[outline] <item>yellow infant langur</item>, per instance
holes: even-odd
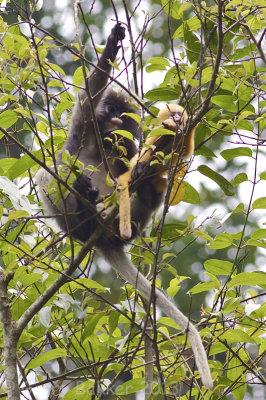
[[[130,160],[130,168],[123,174],[117,178],[121,188],[119,200],[119,224],[120,236],[124,239],[130,239],[132,235],[131,222],[130,203],[129,184],[131,180],[132,171],[135,165],[139,163],[150,162],[153,155],[158,149],[158,145],[162,145],[162,141],[165,136],[150,136],[146,139],[144,148]],[[175,104],[169,104],[158,113],[158,118],[162,121],[163,127],[176,132],[184,129],[188,119],[187,111],[182,106]],[[186,136],[180,135],[180,139],[176,141],[176,145],[173,150],[173,136],[167,136],[168,142],[171,146],[167,146],[167,149],[162,149],[166,155],[172,151],[175,151],[171,162],[171,166],[174,167],[183,159],[188,158],[194,153],[194,142],[195,128],[193,128]],[[156,166],[156,172],[153,181],[154,187],[158,192],[162,192],[166,190],[168,179],[167,181],[166,173],[168,165],[166,164],[160,164]]]

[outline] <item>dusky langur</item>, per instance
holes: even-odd
[[[73,238],[83,242],[89,239],[99,222],[99,214],[104,218],[99,202],[103,203],[102,199],[109,194],[111,190],[106,181],[106,164],[112,176],[117,178],[128,170],[126,164],[121,161],[121,155],[118,148],[114,144],[116,136],[113,131],[119,129],[130,131],[135,140],[139,140],[142,134],[140,127],[127,113],[136,113],[136,108],[132,107],[132,102],[129,96],[123,91],[117,92],[108,85],[108,78],[119,48],[119,42],[125,38],[125,30],[119,22],[113,28],[107,40],[106,46],[96,67],[87,78],[85,88],[80,91],[74,108],[68,136],[65,146],[57,161],[56,172],[58,166],[62,165],[65,150],[84,164],[84,170],[75,180],[73,186],[80,196],[76,197],[73,193],[61,191],[63,199],[55,201],[55,196],[48,190],[53,178],[46,170],[42,169],[36,175],[37,184],[41,189],[42,199],[45,207],[50,215],[54,215],[61,229]],[[102,236],[96,241],[96,246],[105,258],[117,272],[147,298],[151,297],[151,284],[129,260],[122,249],[129,241],[119,237],[119,215],[112,223],[104,226]],[[143,176],[130,201],[131,224],[132,232],[131,240],[138,236],[146,225],[152,213],[163,201],[165,188],[159,191],[156,182],[156,176]],[[155,288],[155,304],[187,333],[194,353],[197,367],[203,383],[207,388],[212,389],[213,385],[206,354],[199,333],[192,323],[169,301],[164,293]],[[117,141],[124,150],[123,154],[129,162],[137,153],[137,148],[135,142],[123,137]],[[101,153],[96,133],[100,133],[107,162],[105,162]],[[131,172],[134,179],[138,178],[142,172],[136,165]],[[90,168],[85,168],[92,165],[98,169],[92,172]],[[80,200],[87,200],[90,206]]]

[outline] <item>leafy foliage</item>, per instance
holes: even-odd
[[[182,178],[182,192],[166,217],[169,201],[152,222],[145,236],[135,242],[130,250],[132,261],[146,270],[158,287],[163,287],[191,317],[199,320],[202,337],[206,344],[215,385],[213,394],[191,379],[199,377],[191,359],[186,335],[170,319],[154,315],[153,307],[147,308],[146,302],[137,295],[131,285],[122,285],[100,258],[93,260],[93,250],[82,256],[71,276],[64,276],[77,254],[82,255],[81,246],[58,233],[49,219],[43,216],[42,207],[33,178],[39,166],[52,166],[65,141],[75,93],[83,83],[85,71],[81,68],[82,52],[79,44],[62,39],[59,27],[52,18],[59,12],[53,3],[53,11],[43,2],[28,1],[21,9],[15,1],[1,2],[0,31],[1,84],[0,117],[1,157],[0,162],[0,263],[8,280],[8,295],[13,320],[23,327],[18,339],[17,352],[21,377],[20,390],[33,400],[35,387],[50,391],[50,399],[100,399],[104,392],[113,393],[113,398],[127,398],[145,388],[145,328],[151,315],[156,322],[152,328],[154,378],[151,398],[189,398],[225,398],[241,400],[252,394],[255,386],[263,399],[265,383],[265,300],[266,277],[262,259],[266,247],[265,210],[266,206],[265,185],[266,178],[263,131],[265,127],[265,57],[262,46],[265,25],[266,7],[262,0],[248,0],[210,2],[166,1],[157,2],[149,0],[150,12],[143,16],[141,3],[130,2],[116,9],[125,21],[126,10],[133,19],[126,19],[132,36],[134,90],[153,113],[158,112],[151,102],[176,101],[183,105],[191,116],[188,127],[197,126],[195,158],[186,165],[186,176]],[[70,1],[66,9],[77,32],[89,46],[89,57],[97,58],[93,30],[98,34],[110,14],[110,2],[97,0],[94,8],[83,9],[79,16],[83,29],[82,36],[75,24]],[[154,115],[147,114],[142,126],[146,134],[157,124]],[[49,290],[59,276],[63,283],[49,296]],[[45,28],[46,18],[51,18],[51,28]],[[4,335],[0,330],[0,346],[4,346]],[[3,385],[0,397],[6,397],[6,389]],[[180,178],[168,180],[178,186]],[[23,322],[30,311],[31,315],[24,327]],[[121,62],[118,69],[130,68]],[[92,63],[85,58],[89,71]],[[42,304],[40,300],[45,294],[47,300]]]

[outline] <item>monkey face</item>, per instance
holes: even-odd
[[[110,88],[109,87],[104,95],[100,103],[97,107],[96,112],[97,119],[101,134],[103,138],[110,137],[112,136],[112,131],[119,130],[123,130],[128,131],[133,134],[133,138],[138,140],[141,136],[142,132],[137,123],[133,119],[126,115],[128,113],[139,113],[130,105],[129,97],[126,93],[122,91],[118,92]],[[125,138],[124,140],[126,143],[127,141]]]
[[[158,116],[164,123],[168,120],[172,120],[177,127],[183,129],[188,119],[188,116],[186,111],[182,106],[175,104],[167,104],[165,108],[159,112]],[[172,123],[169,124],[172,125]]]
[[[105,109],[106,123],[105,123],[107,130],[112,129],[121,129],[121,127],[123,123],[121,116],[121,110],[118,109],[117,105],[113,104],[106,104],[105,107]]]
[[[183,123],[184,118],[184,114],[180,112],[171,112],[169,116],[169,118],[172,118],[176,125],[181,126]]]

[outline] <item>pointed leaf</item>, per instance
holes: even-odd
[[[200,165],[198,168],[198,171],[202,174],[206,176],[211,179],[218,184],[223,191],[227,196],[232,196],[236,193],[235,192],[234,188],[230,182],[226,180],[223,176],[214,171],[210,168],[204,165]]]
[[[49,351],[36,357],[29,362],[26,368],[28,369],[32,369],[40,366],[48,362],[49,361],[59,358],[67,356],[67,353],[65,349],[58,348]]]

